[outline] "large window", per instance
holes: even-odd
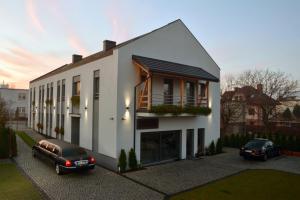
[[[18,99],[19,101],[26,100],[26,94],[24,93],[19,93],[18,95]]]
[[[193,82],[187,81],[186,84],[186,102],[187,100],[186,104],[189,105],[194,105],[195,101],[195,86]]]
[[[199,86],[199,90],[198,94],[203,98],[207,97],[207,85],[204,83],[200,83]]]
[[[163,88],[164,92],[164,104],[172,105],[173,103],[173,80],[171,79],[164,79],[164,84]]]
[[[74,76],[73,79],[73,96],[80,96],[80,76]]]
[[[94,72],[94,99],[99,99],[100,85],[100,73],[99,75],[100,71],[98,70]]]

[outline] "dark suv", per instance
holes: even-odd
[[[95,159],[91,156],[88,155],[86,151],[82,148],[75,145],[71,144],[58,140],[52,139],[47,140],[42,140],[38,143],[32,147],[32,154],[34,157],[38,157],[49,162],[55,166],[56,173],[59,175],[69,171],[80,170],[85,170],[94,169],[95,165]]]
[[[274,144],[271,140],[259,138],[254,138],[256,139],[251,140],[242,147],[241,146],[240,152],[240,156],[242,156],[246,159],[247,158],[253,157],[251,158],[259,158],[265,161],[270,157],[278,156],[280,154],[280,150],[278,146]]]

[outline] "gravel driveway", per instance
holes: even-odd
[[[197,160],[186,160],[165,164],[149,167],[145,170],[127,173],[126,176],[137,181],[169,195],[177,193],[224,177],[232,175],[247,169],[275,169],[283,171],[291,172],[300,174],[300,158],[282,156],[271,159],[266,162],[251,160],[245,160],[238,155],[238,149],[225,148],[226,153],[225,153]]]
[[[89,172],[68,174],[60,176],[56,175],[54,167],[46,164],[38,159],[33,158],[31,155],[31,149],[17,136],[18,151],[18,155],[15,159],[16,162],[33,181],[52,199],[70,199],[74,200],[79,199],[122,199],[163,199],[164,195],[142,186],[132,181],[106,169],[96,166],[95,170]]]

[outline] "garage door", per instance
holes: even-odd
[[[180,135],[181,131],[179,130],[175,130],[177,131],[173,131],[151,132],[145,132],[141,133],[141,162],[142,164],[146,164],[155,163],[163,161],[172,160],[178,159],[180,155]]]

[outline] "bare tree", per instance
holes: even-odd
[[[243,120],[241,118],[245,109],[245,104],[241,102],[238,102],[232,99],[233,98],[228,98],[222,97],[221,102],[221,116],[222,130],[225,134],[230,123],[239,122]]]
[[[9,113],[6,102],[0,97],[0,127],[5,127],[6,124],[9,119]]]
[[[256,87],[258,83],[263,85],[263,93],[276,100],[280,97],[284,98],[285,97],[293,96],[299,89],[297,80],[293,80],[292,77],[284,72],[278,71],[271,71],[268,69],[264,70],[260,70],[254,69],[256,70],[248,70],[243,72],[232,80],[230,85],[233,87],[251,86]]]
[[[276,111],[276,106],[277,108],[279,98],[283,98],[293,96],[299,89],[297,80],[293,80],[289,75],[283,72],[279,71],[270,71],[269,69],[263,70],[258,70],[248,70],[242,73],[235,77],[230,77],[229,81],[226,85],[232,88],[235,87],[251,86],[255,87],[259,84],[263,84],[263,92],[254,96],[253,102],[259,107],[262,112],[262,120],[265,126],[267,131],[270,131],[270,121],[276,118],[279,115]]]

